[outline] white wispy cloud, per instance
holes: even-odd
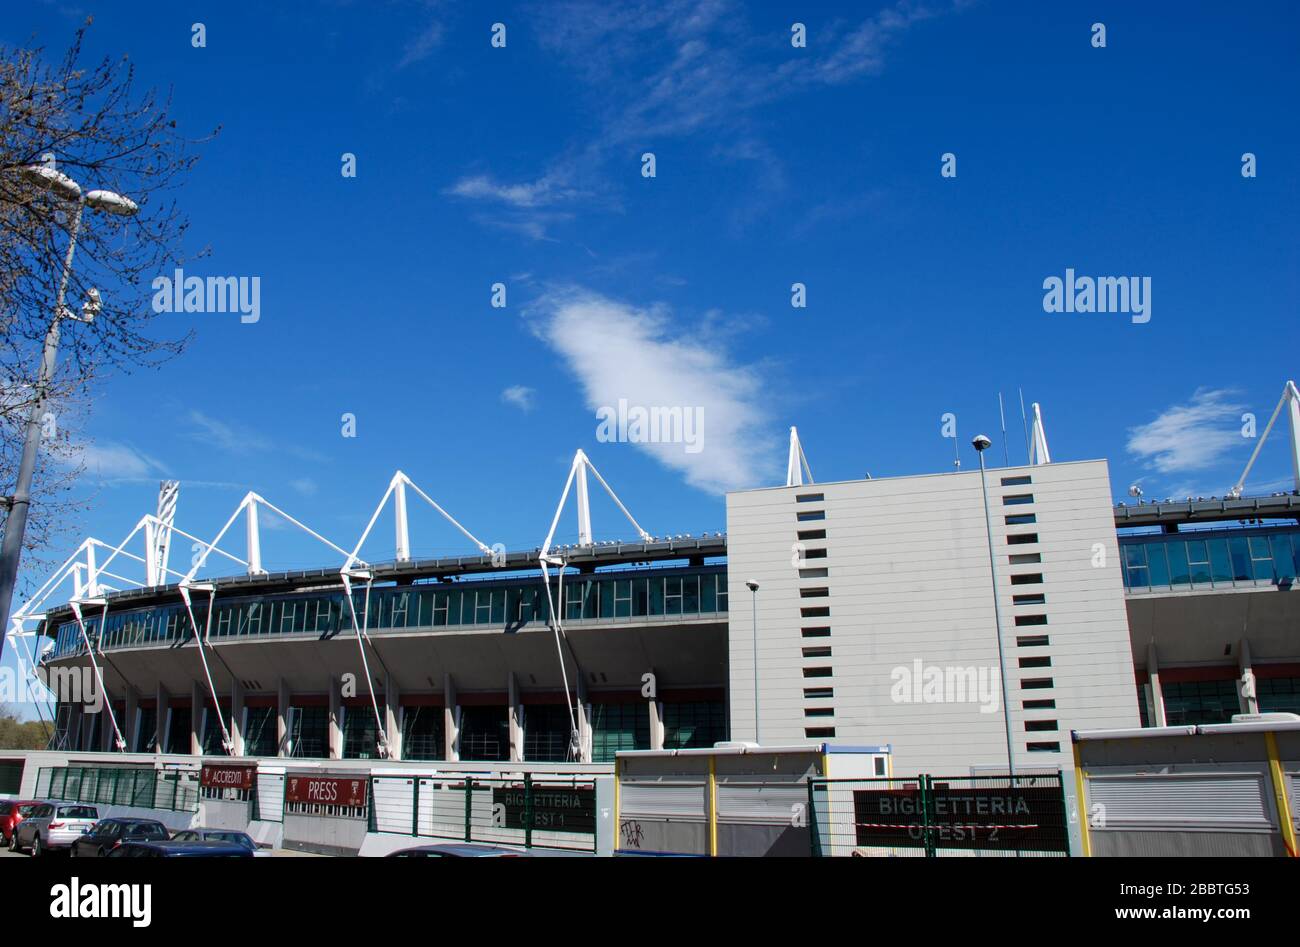
[[[843,39],[834,45],[829,55],[814,63],[814,74],[818,80],[831,84],[843,83],[864,74],[878,74],[883,70],[885,49],[915,24],[952,10],[957,10],[970,5],[969,0],[959,0],[947,5],[916,3],[905,0],[880,11],[848,32]]]
[[[506,388],[501,393],[501,401],[513,405],[528,413],[535,407],[535,389],[521,385],[515,385]]]
[[[106,441],[86,445],[78,451],[74,460],[84,466],[85,470],[103,480],[144,479],[168,476],[168,469],[162,462],[130,445],[111,441]]]
[[[319,488],[315,481],[310,478],[296,478],[288,483],[290,487],[303,496],[311,496],[317,493]]]
[[[436,18],[437,2],[425,2],[426,16],[430,17],[415,35],[410,38],[404,46],[396,66],[399,70],[428,58],[441,44],[444,32],[441,20]]]
[[[581,384],[596,427],[595,411],[625,399],[630,406],[693,409],[702,417],[701,450],[692,454],[681,443],[641,443],[634,445],[703,490],[718,492],[770,482],[776,473],[779,446],[761,404],[766,388],[759,368],[735,363],[714,339],[676,331],[669,311],[661,306],[639,307],[579,288],[570,288],[544,296],[528,313],[533,331],[560,356]]]
[[[328,460],[325,455],[317,451],[270,438],[243,426],[226,422],[206,414],[196,409],[191,409],[187,417],[192,426],[190,437],[211,448],[233,455],[244,455],[273,453],[282,457],[291,457],[298,460],[318,463]]]
[[[537,209],[597,198],[606,210],[620,205],[603,173],[610,162],[640,155],[642,148],[707,129],[712,139],[737,143],[713,154],[726,163],[749,162],[760,197],[734,215],[733,226],[741,227],[785,188],[786,175],[777,153],[759,138],[757,110],[813,89],[881,72],[887,51],[915,24],[968,6],[971,0],[901,0],[857,22],[834,21],[818,28],[805,49],[784,49],[785,36],[776,38],[784,54],[774,59],[770,24],[752,25],[747,8],[733,0],[666,0],[652,4],[610,4],[601,0],[575,0],[534,6],[538,44],[574,70],[584,85],[583,115],[594,117],[594,131],[586,141],[569,141],[541,174],[506,183],[483,171],[462,177],[444,192],[460,198],[515,209],[511,229],[538,240],[548,236],[550,229],[532,216]]]
[[[1246,407],[1233,399],[1235,393],[1226,389],[1198,389],[1188,403],[1172,405],[1152,421],[1130,429],[1126,446],[1129,452],[1162,474],[1200,472],[1218,463],[1230,452],[1242,446],[1241,416]]]
[[[263,451],[271,448],[271,441],[246,430],[238,429],[232,425],[195,410],[191,410],[187,418],[194,426],[193,436],[210,446],[219,450],[231,453],[247,453]]]
[[[554,179],[544,177],[530,183],[502,184],[485,174],[464,177],[447,190],[449,194],[464,198],[493,200],[517,207],[535,207],[551,202],[568,193],[567,189],[559,187]]]

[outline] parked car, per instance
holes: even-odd
[[[210,840],[127,841],[122,843],[108,853],[108,857],[252,857],[254,852],[238,842]]]
[[[117,846],[129,841],[164,841],[169,839],[169,834],[165,826],[156,820],[118,817],[103,819],[96,823],[92,829],[73,843],[70,853],[75,857],[104,857]]]
[[[451,843],[419,846],[400,850],[390,853],[388,857],[519,857],[527,855],[526,852],[495,846],[467,843]]]
[[[2,800],[0,804],[0,842],[7,846],[10,844],[14,828],[24,818],[31,814],[32,810],[43,802],[40,800]]]
[[[69,848],[97,823],[99,813],[94,806],[78,803],[45,802],[37,804],[32,810],[17,826],[11,837],[10,850],[17,852],[30,848],[33,856],[38,857],[53,850]]]
[[[192,828],[178,831],[172,835],[172,841],[213,841],[230,842],[244,846],[255,855],[259,854],[258,848],[254,840],[246,833],[240,831],[227,829]]]

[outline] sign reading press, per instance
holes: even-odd
[[[313,805],[324,805],[360,808],[366,805],[367,799],[368,779],[363,777],[315,775],[297,775],[291,774],[286,777],[285,802]]]

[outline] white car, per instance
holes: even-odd
[[[19,852],[30,847],[33,856],[40,856],[53,850],[66,849],[75,841],[91,829],[99,818],[97,810],[94,806],[76,803],[62,803],[54,802],[41,804],[17,826],[10,843],[11,851]]]

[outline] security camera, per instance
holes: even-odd
[[[100,293],[97,288],[91,287],[87,292],[87,300],[82,304],[80,321],[86,323],[90,323],[101,310],[102,306],[102,301]]]
[[[745,584],[750,591],[754,592],[758,591],[760,587],[758,582],[754,580],[748,580]]]
[[[974,437],[971,443],[977,452],[982,452],[991,446],[991,440],[986,436],[981,434]]]
[[[1134,484],[1129,487],[1128,491],[1129,495],[1136,498],[1140,498],[1143,494],[1141,487],[1137,484]]]

